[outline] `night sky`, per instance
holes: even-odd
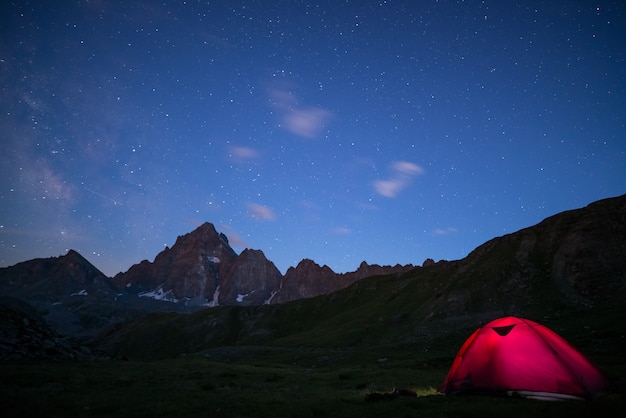
[[[207,220],[227,235],[237,253],[246,248],[260,249],[282,272],[307,257],[338,272],[354,271],[363,259],[372,264],[421,264],[426,258],[458,260],[489,239],[530,226],[553,214],[626,192],[626,7],[622,1],[260,1],[4,1],[0,9],[0,267],[34,258],[59,256],[74,248],[110,277],[145,259],[151,260],[165,247]]]

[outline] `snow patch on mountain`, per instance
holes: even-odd
[[[172,290],[164,291],[162,286],[154,290],[141,293],[137,296],[151,298],[157,300],[171,302],[176,303],[180,301],[173,296]]]
[[[264,304],[267,305],[271,304],[271,302],[274,297],[278,292],[278,290],[274,290],[273,292],[272,290],[270,297],[264,301]]]
[[[245,298],[249,296],[255,292],[255,290],[252,290],[251,292],[244,294],[240,294],[238,293],[236,300],[237,303],[241,303],[243,302]]]
[[[88,294],[88,292],[84,289],[77,292],[73,293],[72,292],[70,296],[87,296]]]
[[[214,294],[213,295],[213,299],[209,302],[208,302],[203,306],[211,307],[215,307],[219,306],[218,298],[219,298],[220,289],[219,285],[218,285],[215,290]]]

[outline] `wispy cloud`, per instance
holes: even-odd
[[[449,227],[445,228],[437,228],[433,230],[433,234],[438,235],[445,235],[458,232],[457,231],[457,229],[453,227]]]
[[[255,203],[250,203],[246,206],[248,206],[248,212],[250,216],[256,219],[261,220],[273,221],[277,218],[272,209],[266,206]]]
[[[228,154],[230,158],[233,158],[239,161],[243,161],[255,159],[259,157],[259,152],[255,149],[250,147],[238,146],[231,146],[228,150]]]
[[[344,226],[342,227],[337,227],[332,229],[332,233],[338,235],[348,235],[352,233],[352,230],[349,228]]]
[[[392,168],[397,172],[401,174],[408,175],[414,175],[423,174],[424,172],[423,168],[416,164],[410,162],[404,161],[397,161],[392,164]]]
[[[287,113],[283,116],[284,126],[287,130],[299,136],[310,138],[316,137],[326,124],[331,117],[331,113],[325,109],[317,108],[307,108],[303,109],[297,109]]]
[[[405,186],[404,182],[399,179],[392,179],[390,180],[378,180],[374,182],[374,187],[377,193],[385,197],[394,198]]]
[[[225,224],[221,224],[220,227],[224,232],[228,239],[229,244],[233,247],[241,247],[243,248],[248,247],[248,243],[231,227]]]
[[[329,122],[332,117],[332,113],[325,109],[318,107],[308,107],[299,105],[297,98],[287,84],[282,86],[269,89],[270,100],[273,106],[278,110],[281,121],[281,127],[298,136],[308,138],[313,138],[317,136]]]
[[[385,197],[392,198],[396,197],[402,190],[409,186],[415,176],[423,174],[424,170],[421,166],[407,161],[396,161],[391,165],[392,173],[390,179],[378,180],[373,183],[373,186],[377,193]]]

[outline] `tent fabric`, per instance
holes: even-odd
[[[494,320],[475,331],[465,342],[460,349],[444,381],[438,391],[447,394],[474,393],[502,393],[513,395],[560,399],[567,398],[589,399],[597,397],[609,389],[610,383],[598,368],[564,339],[548,328],[530,320],[510,316]]]

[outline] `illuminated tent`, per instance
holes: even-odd
[[[564,339],[546,327],[533,321],[510,316],[495,320],[476,330],[463,344],[456,357],[446,378],[438,390],[446,394],[477,393],[499,393],[545,399],[589,399],[597,397],[609,389],[610,383],[600,370]]]

